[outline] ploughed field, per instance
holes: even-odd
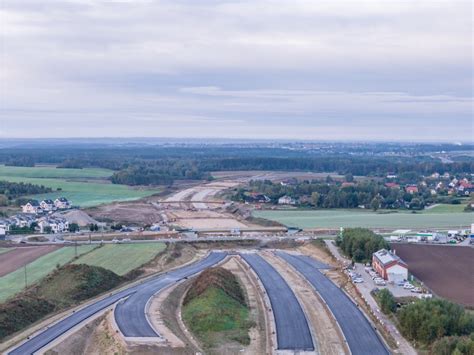
[[[0,249],[0,277],[1,277],[10,273],[37,259],[42,256],[60,248],[59,246],[47,245],[49,246],[28,247],[6,248]]]
[[[413,229],[420,228],[445,228],[467,226],[474,222],[474,214],[465,212],[431,212],[426,211],[418,213],[401,212],[385,213],[380,213],[371,211],[355,210],[301,210],[295,209],[293,210],[262,210],[253,212],[253,216],[275,221],[291,227],[306,228],[328,228],[351,227],[384,228],[394,228],[392,229],[405,228]]]
[[[64,247],[50,246],[20,247],[0,255],[0,271],[7,270],[0,278],[0,303],[24,289],[25,285],[25,268],[27,285],[37,282],[60,266],[70,263],[102,267],[113,272],[118,275],[124,275],[148,262],[166,248],[164,243],[138,243],[136,244],[108,244],[101,247],[94,245],[81,245],[76,248],[72,246]],[[75,260],[76,250],[78,258]]]
[[[474,248],[457,246],[420,245],[412,244],[397,244],[391,244],[392,249],[396,249],[396,254],[402,258],[407,264],[409,270],[415,277],[419,279],[437,295],[447,299],[467,306],[474,307]]]
[[[34,247],[41,251],[47,254],[37,257],[34,261],[28,262],[24,259],[21,263],[15,260],[15,251],[24,248],[18,248],[13,251],[1,254],[0,260],[6,260],[6,262],[15,262],[19,268],[1,277],[0,278],[0,302],[22,291],[25,287],[25,270],[26,272],[26,284],[30,285],[38,281],[57,268],[57,266],[62,266],[70,262],[76,256],[76,249],[78,256],[91,250],[96,247],[92,245],[84,245],[76,247],[63,247],[58,249],[54,245],[52,250],[40,249],[44,247]]]
[[[152,195],[160,191],[155,188],[137,188],[124,185],[112,184],[107,179],[113,174],[113,170],[95,168],[71,169],[57,168],[53,166],[25,167],[13,167],[0,165],[0,180],[4,180],[12,182],[23,182],[46,186],[52,188],[53,192],[45,194],[41,194],[28,196],[39,200],[46,199],[54,199],[58,197],[63,196],[72,201],[73,205],[77,205],[83,207],[90,207],[115,201],[129,201]]]

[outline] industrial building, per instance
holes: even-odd
[[[381,249],[373,254],[372,262],[372,266],[377,273],[384,279],[388,281],[397,283],[408,279],[408,268],[405,262],[402,261],[398,256],[391,252],[385,249]]]

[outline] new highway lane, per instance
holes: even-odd
[[[32,354],[50,343],[62,335],[75,326],[86,320],[95,314],[124,298],[135,294],[139,294],[137,300],[140,304],[133,316],[127,313],[128,307],[124,307],[122,315],[128,315],[128,319],[120,318],[121,330],[127,331],[126,335],[135,333],[130,332],[139,329],[150,330],[146,327],[150,327],[145,315],[145,307],[146,301],[142,303],[148,293],[152,295],[165,287],[182,279],[191,276],[224,259],[227,254],[222,252],[213,252],[201,261],[150,279],[141,284],[129,288],[107,297],[83,308],[49,327],[44,331],[32,337],[28,340],[8,353],[12,355],[19,355]],[[124,325],[125,321],[131,324],[130,328]],[[156,333],[154,331],[152,335],[147,335],[157,337]]]
[[[270,300],[275,322],[277,337],[278,349],[283,350],[297,350],[310,351],[314,350],[313,341],[306,317],[295,295],[286,282],[282,277],[270,264],[257,254],[242,253],[241,256],[255,271],[263,284]]]
[[[115,311],[115,320],[121,331],[125,337],[157,337],[158,335],[151,326],[146,316],[147,304],[154,294],[158,293],[166,287],[183,279],[191,276],[221,261],[226,257],[227,253],[223,252],[211,252],[208,257],[196,263],[172,271],[145,284],[138,290],[116,306]]]
[[[389,352],[381,340],[376,332],[362,313],[349,297],[324,275],[319,271],[321,264],[307,256],[298,256],[278,251],[276,254],[290,264],[304,276],[319,293],[325,301],[332,312],[343,332],[349,347],[353,355],[366,354],[382,355],[389,354]]]

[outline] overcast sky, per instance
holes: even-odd
[[[1,59],[0,66],[0,137],[209,137],[286,138],[340,140],[370,140],[473,141],[473,30],[471,1],[455,0],[437,1],[433,0],[263,1],[222,1],[80,0],[74,1],[0,0]]]

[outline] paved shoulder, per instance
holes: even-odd
[[[221,261],[225,258],[227,254],[223,252],[212,252],[205,258],[197,262],[181,268],[171,271],[140,286],[136,293],[132,295],[125,300],[119,303],[115,309],[115,320],[122,333],[125,337],[155,337],[159,336],[150,324],[147,318],[146,313],[147,304],[151,297],[165,288],[185,278],[200,272],[207,268],[212,266]]]
[[[311,259],[306,256],[298,256],[279,251],[275,253],[298,270],[312,285],[319,293],[331,310],[340,326],[348,343],[349,347],[353,355],[364,354],[372,354],[376,355],[383,354],[389,354],[389,352],[381,340],[376,332],[362,313],[349,297],[324,275],[320,272]]]
[[[283,350],[314,350],[314,347],[308,323],[303,311],[296,297],[286,282],[282,277],[270,264],[257,254],[248,254],[242,253],[241,255],[244,259],[256,272],[264,286],[271,303],[276,325],[278,349]]]
[[[130,295],[136,292],[136,287],[132,287],[132,288],[122,291],[81,309],[70,316],[49,327],[44,331],[33,337],[15,349],[9,352],[10,355],[19,355],[32,354],[50,343],[74,327],[103,309],[115,303],[121,299]]]

